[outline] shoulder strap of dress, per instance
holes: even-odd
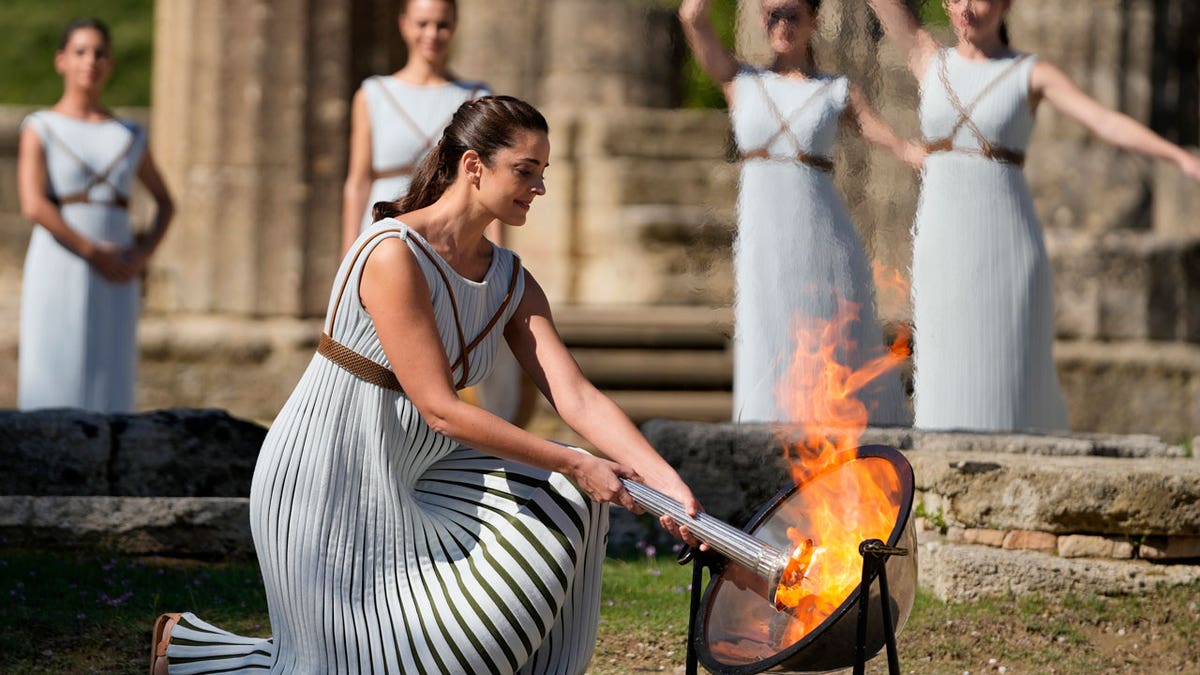
[[[787,135],[797,153],[804,153],[803,145],[792,130],[791,124],[799,114],[805,110],[812,104],[835,82],[836,78],[828,79],[788,116],[784,116],[767,90],[760,73],[755,73],[752,77],[759,89],[769,109],[779,124],[779,129],[761,147],[765,150],[781,135]]]
[[[463,367],[461,376],[456,384],[456,388],[462,388],[468,379],[470,366],[468,355],[468,349],[460,316],[457,305],[456,298],[447,276],[439,263],[432,253],[417,239],[409,240],[420,250],[431,263],[439,275],[447,291],[450,302],[460,349],[459,360],[451,366],[451,370],[460,363]]]
[[[476,338],[468,344],[462,356],[452,365],[452,369],[465,360],[465,354],[473,351],[486,337],[498,322],[503,315],[513,299],[521,270],[520,259],[514,255],[514,261],[507,293],[498,308]]]
[[[424,139],[426,147],[431,147],[435,144],[433,138],[424,130],[420,126],[405,109],[388,88],[382,76],[378,82],[379,88],[390,105],[420,138]]]
[[[985,86],[972,100],[968,105],[964,106],[950,82],[947,69],[946,51],[942,50],[938,52],[939,60],[939,77],[947,93],[951,104],[959,114],[959,118],[947,137],[952,140],[959,130],[966,125],[979,142],[985,146],[990,144],[971,118],[975,108],[997,85],[1017,69],[1030,55],[1022,54],[1016,58],[1002,71],[991,80]]]
[[[62,149],[65,154],[90,176],[86,185],[79,193],[86,195],[92,188],[101,183],[107,184],[119,195],[124,196],[119,188],[109,180],[109,175],[121,161],[131,153],[138,139],[138,133],[130,129],[130,137],[124,148],[116,156],[102,171],[97,171],[81,158],[52,130],[51,125],[43,123],[42,127],[49,139]]]
[[[406,236],[407,230],[403,228],[387,228],[374,233],[364,241],[355,251],[351,263],[347,268],[347,272],[342,281],[326,322],[325,332],[332,337],[335,320],[347,285],[354,268],[365,249],[373,242],[384,235],[391,233],[400,233]]]

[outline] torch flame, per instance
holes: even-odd
[[[802,420],[800,430],[778,428],[796,485],[801,485],[806,515],[805,531],[789,526],[787,536],[795,547],[776,594],[776,608],[786,612],[787,626],[771,632],[778,648],[788,647],[816,628],[844,602],[861,581],[862,560],[858,546],[864,540],[874,538],[887,541],[899,513],[899,479],[887,462],[855,461],[855,450],[868,423],[870,411],[858,395],[875,380],[909,358],[909,332],[903,329],[890,347],[854,368],[842,362],[859,348],[850,337],[850,328],[858,319],[859,305],[838,297],[836,314],[822,326],[805,319],[796,323],[796,350],[790,361],[785,380],[779,384],[779,400],[791,402],[790,419]],[[889,292],[880,294],[886,298],[907,297],[907,289],[899,273],[876,264],[876,280]]]

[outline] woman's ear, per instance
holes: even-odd
[[[472,185],[478,187],[482,175],[483,165],[482,159],[475,150],[467,149],[462,156],[460,170]]]

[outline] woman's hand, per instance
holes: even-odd
[[[633,469],[608,460],[585,453],[579,453],[579,458],[575,465],[567,474],[579,488],[585,492],[589,498],[598,503],[611,503],[621,506],[634,513],[643,513],[641,507],[636,504],[621,482],[620,478],[626,478],[640,482],[642,480]]]
[[[1193,180],[1200,181],[1200,157],[1190,151],[1185,150],[1180,156],[1177,164],[1184,174]]]
[[[651,487],[674,499],[681,504],[689,516],[696,517],[703,509],[689,488],[677,474],[672,471],[672,475],[666,478],[659,484],[646,484]],[[696,539],[687,526],[676,522],[671,516],[665,515],[659,518],[660,525],[670,534],[693,547],[698,547],[702,550],[707,550],[708,546]]]
[[[126,283],[133,279],[136,275],[134,268],[128,258],[127,249],[108,242],[94,242],[89,252],[83,256],[102,278],[111,283],[117,284]]]

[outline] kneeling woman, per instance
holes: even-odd
[[[534,108],[515,98],[496,96],[468,101],[458,109],[435,151],[426,158],[404,200],[380,205],[377,221],[349,249],[335,280],[320,348],[274,423],[259,456],[251,491],[251,525],[266,588],[273,638],[245,638],[221,630],[190,614],[161,616],[155,628],[151,672],[440,673],[496,672],[579,673],[590,661],[597,626],[600,582],[607,526],[607,502],[635,508],[618,478],[636,477],[696,511],[700,506],[675,471],[652,449],[620,409],[585,379],[555,330],[545,293],[512,252],[491,244],[482,233],[491,220],[523,225],[532,201],[543,193],[549,150],[547,121]],[[485,377],[502,337],[564,420],[610,460],[538,438],[458,398],[456,391]],[[667,518],[662,524],[677,537],[691,537]]]

